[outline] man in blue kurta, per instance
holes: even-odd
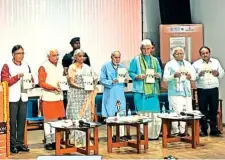
[[[152,44],[150,40],[148,39],[144,39],[141,43],[141,54],[137,56],[131,61],[129,69],[129,76],[132,78],[133,82],[134,101],[136,109],[139,114],[143,114],[152,118],[154,123],[152,123],[149,127],[149,138],[152,139],[157,139],[160,132],[161,124],[161,120],[157,118],[156,114],[152,114],[155,113],[160,113],[160,107],[158,98],[159,90],[159,81],[162,75],[161,69],[160,66],[158,59],[152,56],[151,54],[152,48]],[[149,69],[153,69],[154,73],[155,83],[147,83],[146,80],[146,70]]]
[[[124,111],[125,114],[126,100],[125,101],[124,87],[125,87],[124,83],[119,83],[118,78],[118,68],[126,68],[120,63],[121,53],[118,51],[113,51],[111,55],[111,61],[103,65],[102,70],[101,68],[100,81],[101,83],[104,87],[104,89],[102,101],[102,116],[105,117],[113,117],[118,112],[118,108],[117,107],[119,101],[120,103],[119,112]],[[120,129],[120,136],[124,136],[124,127],[121,126]]]

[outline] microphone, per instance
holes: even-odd
[[[84,125],[84,121],[83,120],[79,120],[79,126],[83,126]]]
[[[196,116],[192,113],[190,113],[180,112],[180,115],[185,116],[189,116],[193,117]]]
[[[90,123],[88,123],[83,120],[79,120],[79,126],[82,127],[90,127]]]

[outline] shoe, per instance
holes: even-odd
[[[141,140],[144,140],[144,136],[145,135],[141,134]]]
[[[175,133],[171,135],[174,136],[176,137],[181,135],[179,133]]]
[[[21,145],[22,146],[18,146],[17,149],[19,151],[25,152],[29,152],[30,150],[27,146]]]
[[[50,144],[45,144],[44,148],[47,150],[54,150],[52,146],[52,144],[48,143]]]
[[[128,141],[127,137],[126,136],[122,136],[121,135],[120,140],[124,141]]]
[[[130,136],[126,136],[127,139],[130,140],[133,138],[129,135]]]
[[[51,145],[54,151],[56,148],[56,143],[54,141]]]
[[[112,142],[115,143],[116,142],[116,138],[115,134],[112,138]]]
[[[191,136],[187,133],[180,133],[179,135],[180,137],[184,137]]]
[[[221,135],[220,131],[216,131],[214,132],[210,132],[210,136],[217,137],[221,137]]]
[[[15,147],[10,147],[10,152],[13,153],[18,153],[19,152],[17,148]]]
[[[200,132],[200,137],[204,137],[208,136],[208,133],[206,132]]]
[[[159,137],[158,137],[154,139],[152,138],[147,139],[151,141],[158,140],[159,140]]]
[[[216,137],[220,137],[222,136],[218,133],[210,133],[210,136]]]

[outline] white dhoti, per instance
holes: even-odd
[[[160,113],[142,113],[139,115],[143,115],[150,118],[151,120],[152,118],[152,121],[148,123],[148,138],[151,139],[157,139],[159,136],[161,129],[162,121],[161,119],[157,117]],[[141,133],[143,133],[143,125],[141,125]]]
[[[169,105],[170,109],[178,113],[179,115],[180,113],[181,112],[186,111],[188,112],[193,110],[192,105],[192,97],[178,96],[168,96]],[[181,134],[185,133],[186,123],[187,122],[183,122],[181,120],[179,125],[178,122],[173,122],[172,125],[172,134],[176,134],[180,133]]]
[[[123,137],[125,134],[125,126],[119,126],[119,131],[120,135],[118,136]],[[113,132],[114,128],[115,128],[117,127],[112,127],[112,137],[114,134],[114,130]]]
[[[51,127],[49,123],[48,122],[44,122],[44,133],[46,141],[46,144],[50,144],[55,142],[55,128]]]

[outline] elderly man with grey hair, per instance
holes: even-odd
[[[47,54],[48,60],[41,65],[38,71],[38,78],[40,87],[43,89],[41,99],[43,111],[44,123],[44,132],[46,141],[45,148],[47,150],[51,150],[55,149],[55,129],[50,126],[49,121],[54,121],[58,119],[58,118],[62,118],[65,117],[65,113],[63,101],[63,94],[60,88],[59,87],[59,81],[62,77],[64,72],[62,64],[58,62],[59,58],[59,54],[57,50],[58,49],[50,49]]]
[[[132,78],[133,82],[134,101],[136,109],[138,113],[139,114],[143,114],[150,117],[154,119],[154,123],[150,124],[149,127],[149,138],[152,139],[157,139],[159,135],[161,127],[161,120],[158,124],[157,115],[156,117],[155,112],[156,114],[160,113],[160,107],[159,102],[158,95],[160,91],[159,85],[159,81],[161,77],[162,74],[160,66],[158,59],[151,55],[152,48],[152,44],[150,40],[148,39],[144,39],[141,43],[141,54],[137,56],[131,61],[129,69],[129,76]],[[148,81],[147,78],[148,74],[150,71],[152,72],[151,76],[153,77],[154,81]],[[143,136],[142,134],[142,138],[143,140]]]
[[[187,112],[192,111],[192,107],[191,86],[191,81],[195,81],[196,77],[194,68],[192,66],[188,61],[184,60],[184,49],[181,47],[175,47],[172,52],[171,58],[172,57],[173,57],[171,61],[167,62],[164,69],[164,75],[163,77],[164,81],[168,83],[168,97],[170,109],[175,111],[175,113],[180,114],[180,112],[187,111]],[[178,135],[184,137],[182,136],[186,136],[185,129],[185,122],[180,122],[180,125],[178,125],[178,122],[173,122],[172,125],[172,134]]]
[[[105,117],[112,117],[116,115],[114,114],[124,111],[124,115],[125,114],[126,102],[124,91],[125,83],[120,83],[118,79],[118,69],[122,68],[126,68],[125,67],[124,65],[120,63],[121,55],[122,54],[118,51],[113,51],[111,55],[111,61],[103,65],[101,70],[100,77],[100,81],[104,88],[103,96],[102,101],[102,116]],[[124,128],[122,125],[120,128],[120,133],[121,139],[126,140],[124,136]],[[114,135],[113,141],[115,140],[115,136]]]

